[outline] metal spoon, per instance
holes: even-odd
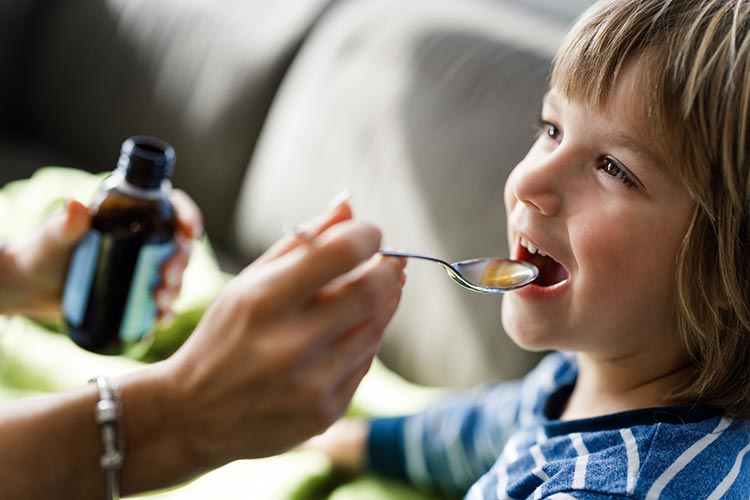
[[[481,258],[465,260],[453,263],[449,263],[433,256],[409,252],[382,250],[378,253],[390,256],[424,259],[437,263],[443,267],[449,276],[458,284],[472,291],[480,293],[501,293],[528,285],[538,277],[539,271],[537,267],[530,263],[500,258]]]

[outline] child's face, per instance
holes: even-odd
[[[610,357],[633,355],[646,350],[656,353],[683,353],[675,334],[676,258],[695,205],[678,179],[667,174],[653,144],[658,138],[649,136],[641,113],[638,65],[624,71],[604,111],[566,98],[553,87],[545,99],[542,113],[543,131],[524,159],[515,167],[505,187],[509,242],[513,258],[532,259],[520,240],[525,239],[565,267],[563,272],[553,264],[537,281],[550,286],[531,286],[506,294],[503,300],[503,325],[510,336],[521,346],[531,349],[566,349]]]

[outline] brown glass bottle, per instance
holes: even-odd
[[[71,262],[63,297],[63,310],[70,337],[80,347],[103,354],[119,354],[147,339],[155,324],[157,309],[153,296],[154,288],[160,284],[162,263],[174,252],[175,214],[168,198],[171,187],[169,180],[176,154],[170,145],[158,139],[145,136],[134,136],[123,143],[117,167],[111,176],[104,180],[90,208],[92,215],[91,230],[78,246]]]

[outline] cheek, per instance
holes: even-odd
[[[658,230],[659,224],[645,225],[636,220],[613,219],[618,222],[609,222],[605,216],[600,221],[590,224],[587,229],[577,236],[578,248],[574,251],[579,261],[581,284],[590,290],[590,299],[605,309],[615,304],[625,314],[637,314],[640,308],[660,307],[672,302],[674,291],[675,262],[679,244],[664,237],[664,233]]]
[[[572,235],[573,252],[576,257],[580,285],[593,289],[593,293],[600,297],[615,286],[619,289],[629,281],[628,276],[632,270],[633,254],[629,251],[627,233],[623,231],[617,231],[598,223],[583,226],[583,230],[576,234]]]

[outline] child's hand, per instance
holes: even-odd
[[[74,248],[90,228],[91,218],[88,208],[76,200],[70,200],[64,212],[51,218],[27,241],[8,246],[3,253],[3,261],[0,267],[0,312],[27,314],[47,319],[57,319],[61,313],[61,299],[68,267]],[[167,316],[169,308],[180,289],[182,273],[187,265],[190,249],[190,241],[202,233],[202,218],[196,205],[183,191],[175,190],[170,197],[178,218],[177,251],[165,264],[162,271],[164,278],[160,287],[155,292],[160,317]]]
[[[369,434],[369,424],[366,420],[350,418],[337,421],[322,434],[312,438],[302,445],[301,449],[318,451],[323,453],[330,459],[333,466],[337,469],[354,473],[360,473],[364,471],[367,439]]]

